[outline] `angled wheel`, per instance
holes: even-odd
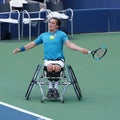
[[[28,87],[26,94],[25,93],[26,100],[28,100],[32,90],[35,84],[37,84],[37,81],[36,81],[40,71],[41,67],[41,65],[37,65],[37,67],[31,81]]]
[[[68,74],[70,78],[72,86],[73,86],[75,92],[78,99],[79,100],[83,99],[82,98],[82,95],[81,90],[76,77],[74,72],[71,66],[72,65],[67,65]]]

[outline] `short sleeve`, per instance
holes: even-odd
[[[38,45],[42,43],[43,43],[42,38],[42,33],[38,38],[34,40],[35,44]]]

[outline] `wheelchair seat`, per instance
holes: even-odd
[[[60,75],[59,77],[51,76],[52,77],[47,76],[47,73],[43,65],[40,65],[38,64],[32,79],[28,87],[26,94],[25,93],[26,100],[29,100],[30,95],[34,87],[34,86],[38,85],[39,86],[42,97],[41,101],[42,103],[46,101],[47,100],[60,100],[63,104],[64,100],[63,97],[66,92],[68,87],[71,85],[73,86],[75,93],[79,101],[80,100],[82,99],[82,95],[81,90],[76,77],[74,72],[71,66],[72,65],[65,65],[65,67],[61,69]],[[48,92],[49,79],[52,79],[53,85],[55,81],[55,79],[59,79],[59,88],[60,96],[57,98],[56,99],[52,98],[48,98],[46,92],[47,90]]]

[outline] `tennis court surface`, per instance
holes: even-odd
[[[27,111],[23,109],[10,105],[6,103],[0,102],[0,119],[3,120],[52,120],[52,119],[39,115],[29,111]]]
[[[32,92],[29,100],[25,100],[25,94],[27,90],[29,84],[35,71],[37,65],[43,63],[43,48],[41,45],[33,49],[19,54],[13,55],[12,52],[16,47],[20,47],[29,42],[31,42],[27,39],[21,40],[20,41],[16,40],[0,41],[0,101],[4,102],[16,107],[21,108],[27,111],[30,111],[41,116],[55,120],[120,120],[120,53],[119,55],[120,47],[120,32],[117,33],[106,33],[86,34],[82,34],[74,35],[73,42],[81,46],[90,49],[88,50],[93,50],[101,46],[101,45],[105,45],[108,49],[106,56],[100,60],[94,60],[91,55],[84,55],[78,52],[71,50],[64,46],[65,55],[67,64],[71,64],[73,68],[79,83],[82,92],[83,98],[81,101],[78,101],[72,86],[70,86],[64,96],[64,103],[56,101],[47,101],[41,104],[41,100],[42,94],[41,96],[40,90],[37,85]],[[0,117],[6,114],[6,118],[8,111],[0,106]],[[19,120],[18,118],[16,119],[9,119],[12,120]],[[3,108],[6,113],[3,113]],[[0,118],[0,120],[6,120],[1,118]],[[29,119],[30,120],[33,118]]]

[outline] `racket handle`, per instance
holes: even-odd
[[[87,52],[91,54],[91,51],[89,51]]]

